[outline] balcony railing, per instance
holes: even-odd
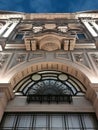
[[[37,103],[35,102],[44,103],[58,103],[56,104],[61,103],[71,103],[72,101],[72,95],[67,94],[65,95],[40,95],[28,94],[27,97],[27,103]]]

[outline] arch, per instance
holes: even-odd
[[[67,60],[65,64],[62,60],[62,62],[44,62],[40,61],[37,63],[33,63],[31,60],[30,62],[22,63],[14,67],[7,72],[4,76],[3,78],[2,76],[2,81],[6,82],[11,83],[12,87],[13,88],[20,80],[29,75],[36,72],[44,70],[55,70],[60,71],[66,73],[75,77],[84,84],[84,85],[87,89],[92,83],[97,83],[97,79],[95,75],[90,70],[86,68],[83,68],[83,66],[81,66],[75,63],[68,61]]]

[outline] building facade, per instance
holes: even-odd
[[[92,11],[94,12],[71,13],[59,14],[27,14],[11,12],[0,12],[0,122],[0,130],[30,130],[37,129],[42,130],[46,129],[71,130],[98,130],[98,12]]]

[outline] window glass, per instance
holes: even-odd
[[[3,118],[0,125],[0,130],[2,129],[3,130],[32,130],[30,129],[39,130],[98,130],[98,121],[95,115],[93,114],[89,114],[83,113],[85,114],[78,113],[80,114],[75,113],[71,113],[55,114],[50,114],[52,113],[44,114],[33,113],[17,114],[8,114],[6,113]]]
[[[15,38],[15,40],[22,40],[23,36],[23,34],[17,34]]]
[[[41,115],[43,116],[40,115],[39,117],[38,114],[35,118],[35,120],[34,127],[39,128],[40,127],[41,128],[46,127],[46,116]]]
[[[18,127],[23,127],[23,128],[27,127],[27,128],[31,126],[30,121],[31,123],[31,116],[27,115],[21,115],[19,119]]]
[[[63,120],[62,116],[53,115],[52,117],[51,115],[51,127],[63,127]]]
[[[7,117],[6,115],[2,124],[2,127],[9,129],[11,128],[9,127],[14,127],[16,122],[16,118],[15,115],[7,115]]]
[[[67,127],[70,127],[68,128],[73,129],[74,128],[75,129],[79,129],[81,126],[80,120],[78,115],[77,114],[69,115],[71,114],[67,115],[65,118],[67,119]]]
[[[81,40],[84,39],[86,39],[86,37],[83,33],[79,33],[78,35],[77,33],[77,38]]]
[[[91,129],[95,130],[96,129],[93,129],[97,127],[97,123],[98,123],[95,119],[94,116],[90,115],[89,115],[85,114],[87,115],[82,116],[82,119],[84,126],[87,130]]]

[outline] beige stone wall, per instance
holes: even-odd
[[[90,83],[90,81],[88,77],[84,74],[77,68],[73,67],[70,65],[69,66],[66,64],[54,62],[40,62],[42,63],[34,64],[31,66],[29,66],[22,70],[18,72],[11,78],[10,82],[12,86],[12,88],[22,79],[30,74],[40,71],[45,70],[55,70],[64,72],[69,74],[75,77],[83,83],[86,88],[88,88]]]
[[[25,111],[32,112],[94,112],[94,109],[91,102],[89,101],[84,97],[73,97],[73,102],[71,104],[67,103],[63,104],[46,104],[32,103],[28,104],[26,101],[26,97],[24,96],[17,96],[13,99],[15,100],[10,101],[7,106],[5,111],[8,112],[27,112]]]
[[[0,122],[1,120],[6,107],[8,101],[6,96],[4,92],[0,92]]]
[[[9,84],[4,83],[6,84],[0,84],[0,121],[1,121],[3,114],[5,111],[8,101],[9,101],[14,98],[14,96],[13,89],[12,89],[10,84],[8,83]]]

